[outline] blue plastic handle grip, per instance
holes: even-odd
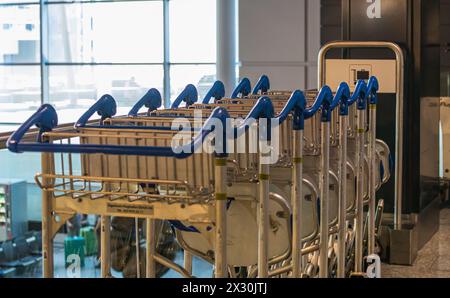
[[[40,127],[41,132],[48,131],[57,126],[57,115],[55,110],[52,106],[45,104],[38,109],[25,123],[20,126],[18,130],[11,135],[7,142],[7,148],[14,153],[29,152],[78,153],[93,154],[99,154],[131,155],[148,156],[171,157],[182,159],[190,156],[201,146],[207,135],[213,131],[218,120],[222,125],[222,127],[226,127],[226,120],[229,116],[228,112],[223,108],[219,107],[214,110],[211,115],[206,121],[200,132],[191,143],[177,148],[177,153],[170,147],[136,146],[105,145],[91,144],[56,144],[39,142],[35,143],[20,143],[25,133],[34,125]],[[225,141],[221,144],[216,144],[216,146],[221,146],[221,151],[216,154],[221,155],[226,155],[227,150]]]
[[[371,105],[376,105],[378,102],[378,98],[377,93],[379,89],[379,85],[378,81],[376,77],[372,76],[369,80],[367,86],[367,91],[366,95],[367,99]]]
[[[238,99],[240,94],[242,97],[248,96],[251,92],[251,83],[249,79],[247,78],[243,78],[233,92],[231,96],[231,99]]]
[[[43,133],[43,132],[50,131],[58,125],[58,119],[57,114],[55,110],[52,106],[48,104],[44,104],[11,135],[7,141],[6,145],[9,150],[13,152],[19,152],[19,143],[27,131],[35,124],[40,130],[39,136]],[[40,137],[38,139],[39,142]]]
[[[312,117],[318,112],[321,107],[322,109],[322,122],[330,122],[331,120],[331,113],[330,108],[333,98],[333,94],[330,88],[330,87],[326,86],[326,85],[321,88],[312,106],[306,109],[304,113],[305,117],[305,119],[308,119]]]
[[[162,97],[160,93],[157,89],[152,88],[135,104],[128,114],[128,116],[132,117],[136,117],[140,109],[144,106],[148,108],[148,112],[150,112],[156,110],[160,107],[161,107],[162,101]]]
[[[361,110],[365,110],[366,108],[367,85],[364,80],[359,80],[356,85],[355,90],[351,96],[348,102],[350,106],[354,104],[356,101],[357,107],[357,109]]]
[[[216,81],[211,88],[204,98],[202,102],[203,104],[207,104],[210,102],[211,98],[216,98],[214,99],[219,100],[225,97],[225,88],[224,84],[220,81]]]
[[[197,102],[198,100],[198,94],[197,90],[195,86],[191,84],[188,84],[185,88],[174,101],[172,104],[171,108],[173,109],[177,109],[182,102],[186,102],[186,106],[190,106]]]
[[[292,93],[290,98],[282,110],[279,114],[278,117],[279,122],[282,123],[287,119],[288,115],[292,112],[293,116],[293,130],[304,130],[304,123],[305,117],[304,112],[306,108],[306,100],[303,92],[299,90],[296,90]]]
[[[102,121],[115,115],[117,111],[117,105],[115,99],[110,95],[104,95],[83,114],[75,124],[75,128],[84,127],[91,117],[96,113],[101,116]]]
[[[341,116],[348,115],[348,101],[350,97],[350,89],[347,83],[344,82],[339,85],[333,100],[331,104],[330,109],[333,110],[339,105],[339,112]]]
[[[267,75],[262,75],[254,87],[252,94],[255,95],[259,94],[260,92],[263,93],[267,93],[270,89],[270,81]]]
[[[332,110],[334,110],[338,105],[342,104],[342,101],[345,101],[347,103],[350,96],[350,89],[347,83],[343,82],[339,85],[339,86],[331,103],[330,108]]]
[[[357,103],[358,98],[365,97],[367,92],[367,85],[364,80],[359,80],[356,85],[355,88],[355,89],[348,102],[349,106],[353,105],[356,101]]]

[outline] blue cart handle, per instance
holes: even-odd
[[[36,125],[39,129],[39,133],[37,141],[39,142],[41,138],[42,133],[50,131],[58,125],[58,119],[57,114],[53,106],[49,104],[44,104],[12,134],[9,138],[6,143],[7,147],[10,151],[18,153],[19,151],[19,143],[25,134],[32,126]]]
[[[91,117],[96,113],[101,116],[101,121],[102,121],[115,115],[117,111],[117,105],[115,99],[110,95],[103,95],[100,99],[85,112],[79,119],[75,124],[75,128],[84,127]]]
[[[350,89],[347,83],[343,82],[339,85],[333,100],[331,104],[330,109],[332,112],[339,104],[339,114],[342,116],[348,115],[348,101],[350,97]]]
[[[325,85],[321,89],[318,94],[315,101],[311,107],[307,108],[306,109],[304,113],[305,115],[305,119],[308,119],[312,117],[318,112],[321,107],[322,111],[322,122],[327,122],[331,121],[331,117],[330,108],[333,98],[333,94],[331,88]]]
[[[231,96],[231,99],[235,99],[239,98],[239,94],[242,97],[248,96],[251,92],[251,83],[249,79],[247,78],[243,78],[233,92]]]
[[[290,98],[280,113],[279,112],[278,119],[280,124],[284,122],[287,118],[291,112],[293,116],[293,130],[303,130],[304,126],[305,114],[304,114],[306,107],[306,100],[303,92],[299,90],[295,90],[291,95]]]
[[[225,97],[225,87],[222,81],[216,81],[211,88],[202,101],[203,104],[207,104],[210,102],[211,98],[214,98],[215,100],[219,100]]]
[[[255,95],[259,94],[261,91],[261,94],[266,93],[270,90],[270,81],[267,75],[262,75],[254,87],[252,94]]]
[[[177,109],[182,102],[185,102],[187,107],[188,107],[194,104],[198,101],[198,94],[197,90],[195,86],[191,84],[188,84],[185,88],[174,101],[171,107],[173,109]]]
[[[55,109],[50,105],[44,104],[23,124],[20,126],[18,130],[11,135],[7,142],[7,148],[11,151],[16,153],[27,152],[75,153],[88,154],[100,154],[131,155],[148,156],[171,157],[182,159],[189,157],[201,146],[207,135],[214,131],[219,120],[223,127],[226,127],[226,119],[230,117],[226,109],[219,107],[214,110],[211,115],[206,121],[200,132],[191,143],[186,145],[175,148],[169,147],[137,146],[106,145],[94,144],[63,144],[43,143],[40,137],[35,143],[20,143],[26,132],[34,125],[40,128],[40,134],[47,131],[50,131],[57,126],[57,115]],[[225,156],[227,152],[225,139],[224,137],[222,143],[216,144],[216,148],[221,148],[216,154]]]
[[[363,110],[365,109],[365,104],[366,100],[365,100],[367,92],[367,85],[364,80],[358,80],[357,85],[356,83],[355,89],[348,102],[349,106],[353,105],[356,101],[357,107],[358,109]]]
[[[136,117],[137,116],[140,109],[144,106],[148,109],[148,113],[158,109],[160,106],[161,108],[162,101],[162,97],[160,93],[157,89],[152,88],[135,104],[128,114],[128,116],[132,117]]]
[[[253,124],[255,120],[264,119],[269,120],[267,125],[270,125],[270,121],[274,116],[274,108],[272,103],[269,97],[261,97],[259,99],[239,126],[235,128],[231,131],[228,132],[233,134],[229,136],[236,139],[243,135],[250,128],[251,124]],[[261,133],[262,135],[267,136],[267,140],[271,140],[270,129],[266,131]]]
[[[367,99],[371,105],[376,105],[378,102],[378,98],[377,93],[379,89],[379,84],[377,78],[374,76],[372,76],[369,80],[367,86],[367,91],[366,95]]]

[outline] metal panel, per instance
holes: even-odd
[[[326,59],[326,84],[333,90],[337,90],[341,82],[345,80],[353,91],[356,84],[359,79],[367,80],[372,76],[377,76],[380,86],[379,93],[396,93],[396,88],[395,84],[396,78],[396,64],[395,60],[375,60],[335,59]]]

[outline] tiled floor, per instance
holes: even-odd
[[[400,266],[383,264],[382,269],[382,276],[388,278],[394,277],[405,278],[450,278],[450,209],[446,208],[441,211],[440,224],[439,232],[427,243],[423,249],[419,251],[418,256],[413,266]]]

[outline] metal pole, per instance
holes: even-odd
[[[146,222],[146,245],[147,243],[146,250],[146,278],[155,278],[156,276],[156,265],[155,261],[154,256],[156,252],[156,244],[158,239],[157,239],[155,231],[155,220],[147,217]]]
[[[140,278],[141,276],[140,263],[140,242],[139,219],[137,218],[135,218],[135,241],[136,259],[136,270],[137,278]]]
[[[404,102],[404,56],[403,51],[400,46],[394,43],[377,41],[373,42],[347,41],[337,41],[326,44],[319,52],[318,59],[318,76],[319,88],[325,85],[325,81],[326,67],[325,63],[326,55],[331,49],[336,48],[383,48],[390,49],[396,55],[396,67],[397,71],[396,76],[396,122],[395,175],[395,205],[394,228],[398,230],[402,228],[402,200],[403,196],[402,192],[403,180],[403,136]]]
[[[301,250],[302,248],[302,237],[301,214],[303,199],[302,185],[303,181],[303,130],[295,130],[293,137],[294,153],[292,174],[293,184],[292,192],[293,204],[293,225],[292,229],[293,233],[292,244],[292,278],[300,278],[303,271]]]
[[[191,275],[192,275],[192,265],[193,257],[191,253],[190,253],[186,250],[184,250],[184,266],[183,266],[186,271]]]
[[[376,231],[375,223],[376,201],[376,188],[375,171],[377,171],[375,153],[376,155],[376,104],[369,104],[369,144],[368,148],[369,162],[369,190],[368,229],[368,255],[371,255],[375,253],[375,229]]]
[[[225,90],[233,90],[236,85],[236,60],[237,62],[236,53],[236,46],[237,42],[236,37],[236,0],[217,0],[217,79],[222,81],[225,86]]]
[[[328,249],[329,227],[328,211],[329,187],[329,173],[330,127],[330,122],[321,122],[321,147],[322,149],[320,163],[321,163],[320,184],[320,239],[319,262],[319,278],[328,278]]]
[[[227,261],[226,238],[227,229],[226,228],[226,204],[227,200],[226,185],[226,166],[227,162],[226,158],[218,158],[218,156],[215,160],[215,194],[216,200],[215,204],[216,212],[216,225],[215,230],[216,234],[215,240],[216,244],[215,261],[215,278],[227,278]]]
[[[111,217],[109,216],[101,216],[101,240],[100,238],[101,244],[101,275],[103,278],[110,277],[110,264],[111,260],[110,257],[110,235],[111,221]]]
[[[54,258],[53,253],[52,216],[52,192],[44,189],[42,191],[42,244],[43,266],[43,278],[52,278],[54,275]],[[54,173],[51,165],[51,158],[53,158],[51,153],[42,153],[41,158],[41,162],[42,172],[45,174]],[[42,185],[47,185],[51,184],[49,178],[45,178],[43,175]]]
[[[264,158],[264,154],[260,152],[259,179],[259,193],[258,216],[258,278],[268,278],[268,259],[269,261],[268,252],[268,241],[269,219],[268,211],[269,195],[269,165],[262,162]]]
[[[355,272],[362,272],[363,256],[364,227],[364,182],[363,178],[364,151],[364,134],[365,130],[364,123],[364,117],[365,111],[358,109],[357,112],[357,121],[358,125],[357,129],[356,146],[356,179],[357,183],[356,188],[356,205],[355,228]]]
[[[347,220],[346,218],[347,204],[346,200],[347,192],[347,142],[348,116],[343,114],[340,118],[339,138],[340,136],[338,152],[339,156],[339,173],[338,171],[340,184],[339,187],[339,203],[338,226],[338,244],[337,267],[337,278],[346,278],[346,225]]]

